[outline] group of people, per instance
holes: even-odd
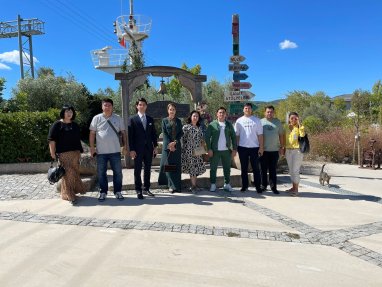
[[[197,177],[206,172],[204,156],[208,155],[210,163],[210,192],[217,191],[216,180],[217,169],[220,160],[223,168],[224,180],[223,189],[229,192],[233,191],[230,181],[231,162],[238,152],[241,168],[242,192],[246,192],[249,186],[248,171],[249,163],[251,164],[256,191],[261,194],[269,185],[274,194],[278,194],[276,171],[277,163],[280,156],[286,157],[293,186],[287,191],[293,196],[298,196],[299,172],[303,156],[299,149],[298,137],[306,135],[296,112],[289,113],[288,123],[285,128],[275,116],[274,106],[266,106],[263,120],[252,114],[252,103],[245,103],[243,110],[244,115],[233,124],[227,120],[227,108],[219,107],[216,112],[216,119],[209,123],[206,129],[203,128],[201,113],[196,110],[191,111],[184,125],[176,115],[176,104],[170,103],[167,107],[168,116],[162,120],[163,147],[158,180],[159,185],[167,185],[171,193],[182,192],[181,173],[190,175],[190,192],[198,193]],[[107,168],[109,163],[113,173],[114,197],[123,201],[122,188],[121,143],[122,141],[122,153],[131,157],[134,161],[134,184],[138,199],[143,199],[145,195],[155,197],[150,190],[151,168],[153,158],[158,154],[158,138],[153,118],[146,114],[147,102],[144,98],[139,98],[135,104],[137,113],[128,120],[127,134],[123,119],[113,112],[113,102],[110,98],[102,100],[102,112],[93,118],[90,125],[89,143],[91,156],[97,158],[97,172],[99,184],[99,201],[106,201],[108,191]],[[80,154],[83,150],[81,145],[79,127],[74,121],[76,114],[74,107],[65,105],[60,112],[60,119],[53,124],[48,135],[50,154],[53,159],[58,158],[66,172],[62,179],[61,198],[76,205],[77,195],[87,192],[79,176],[79,164]],[[143,166],[143,183],[141,176]],[[172,166],[170,170],[165,167]]]

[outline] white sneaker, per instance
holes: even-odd
[[[230,184],[224,184],[224,185],[223,189],[229,192],[233,192],[233,190]]]
[[[211,192],[215,192],[216,190],[216,184],[211,184],[210,191]]]

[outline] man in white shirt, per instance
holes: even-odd
[[[243,109],[244,115],[237,120],[235,124],[235,130],[237,138],[239,159],[241,164],[241,173],[242,185],[241,192],[244,192],[248,190],[249,183],[248,176],[248,164],[251,163],[254,179],[255,188],[258,193],[262,193],[261,184],[261,178],[259,166],[259,158],[263,153],[264,148],[263,141],[263,128],[260,119],[252,115],[252,103],[246,103]]]

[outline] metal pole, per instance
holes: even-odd
[[[21,18],[19,14],[17,19],[18,23],[18,37],[19,49],[20,67],[21,79],[24,79],[23,59],[22,39],[21,28]]]
[[[359,130],[357,125],[357,141],[358,157],[358,165],[361,166],[361,158],[360,143],[360,135]]]
[[[130,15],[133,15],[133,0],[130,0]]]
[[[32,40],[32,36],[28,36],[29,40],[29,47],[30,57],[29,61],[30,59],[30,63],[31,75],[34,80],[34,62],[33,57]]]

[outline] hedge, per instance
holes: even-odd
[[[50,157],[47,139],[50,126],[59,118],[59,110],[53,109],[47,112],[26,112],[4,113],[0,113],[0,163],[36,162],[42,162],[49,161]]]

